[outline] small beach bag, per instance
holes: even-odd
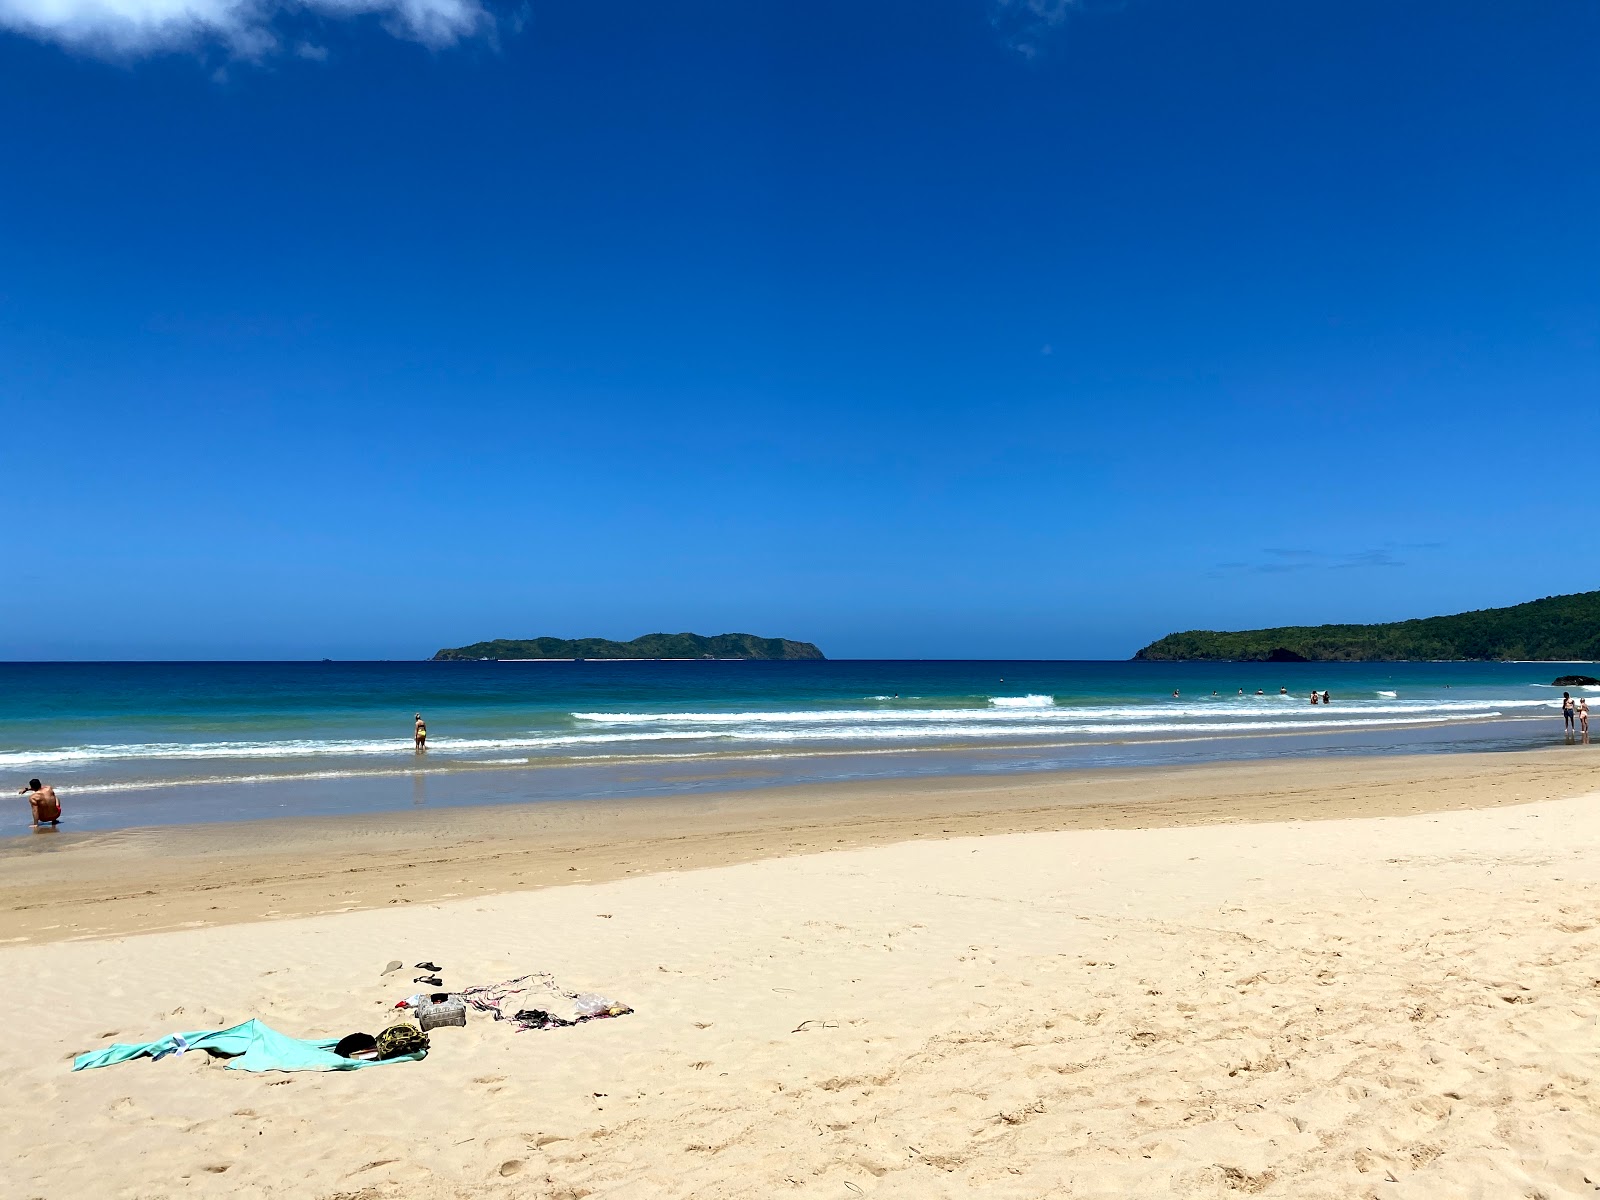
[[[391,1026],[381,1032],[374,1040],[380,1058],[386,1059],[427,1050],[428,1046],[428,1039],[425,1033],[406,1023],[400,1023]]]
[[[418,1007],[416,1015],[421,1028],[424,1032],[443,1026],[466,1026],[466,1009],[464,1001],[458,996],[451,996],[445,1000],[437,1002],[425,1002]]]

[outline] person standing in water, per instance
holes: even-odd
[[[1562,710],[1564,725],[1564,731],[1569,734],[1575,731],[1575,706],[1569,692],[1563,692],[1562,705]]]
[[[53,827],[59,824],[62,811],[58,797],[53,787],[42,784],[39,779],[31,779],[19,793],[29,797],[33,828],[37,828],[44,823]]]
[[[427,731],[421,713],[415,714],[414,741],[416,750],[423,752],[426,748]]]

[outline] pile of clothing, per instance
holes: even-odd
[[[549,973],[538,972],[495,984],[470,987],[460,993],[461,999],[471,1008],[491,1014],[496,1021],[509,1020],[521,1031],[569,1027],[589,1021],[625,1015],[633,1012],[631,1007],[595,993],[575,993],[561,988]]]

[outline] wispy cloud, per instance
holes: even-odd
[[[285,41],[278,28],[286,17],[305,14],[334,20],[374,15],[391,35],[439,48],[492,30],[492,19],[479,0],[0,0],[0,28],[77,50],[112,57],[130,57],[219,46],[237,58],[258,59],[284,49]],[[317,59],[322,49],[302,42],[296,52],[307,58]]]
[[[1077,0],[990,0],[990,20],[1007,44],[1026,57],[1034,57],[1039,51],[1041,38],[1051,30],[1061,25],[1075,6]]]
[[[1410,543],[1386,542],[1382,546],[1355,551],[1337,552],[1300,548],[1268,547],[1261,551],[1262,558],[1252,561],[1228,561],[1215,564],[1211,574],[1215,576],[1233,573],[1275,574],[1308,571],[1404,567],[1408,561],[1397,556],[1397,551],[1412,551],[1438,549],[1442,544],[1435,542],[1418,542]]]
[[[991,23],[1009,47],[1030,59],[1041,53],[1047,38],[1077,13],[1122,7],[1123,0],[988,0]]]

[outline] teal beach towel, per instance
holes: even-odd
[[[230,1028],[173,1034],[152,1043],[116,1043],[103,1050],[80,1055],[74,1060],[72,1071],[108,1066],[146,1056],[156,1059],[188,1050],[204,1050],[230,1059],[226,1069],[250,1071],[343,1071],[425,1058],[426,1049],[384,1060],[349,1059],[332,1052],[340,1039],[305,1040],[289,1037],[254,1019]]]

